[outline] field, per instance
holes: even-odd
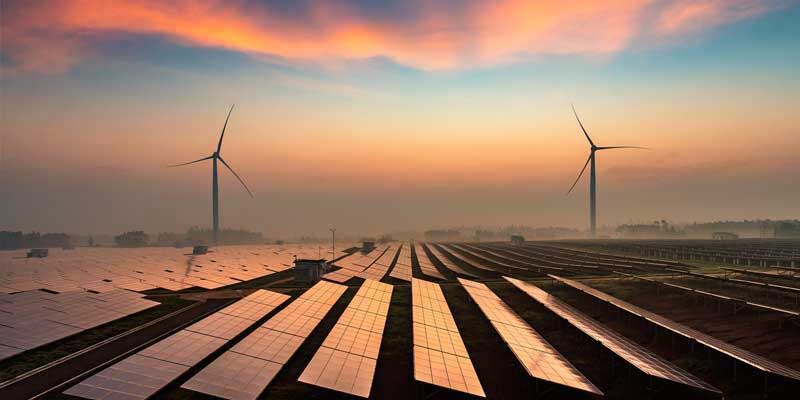
[[[599,241],[570,242],[531,242],[514,246],[504,243],[452,244],[385,244],[376,249],[377,253],[354,254],[336,264],[343,267],[352,256],[352,269],[335,275],[348,287],[261,393],[260,398],[358,398],[345,393],[299,382],[298,378],[356,296],[364,280],[359,274],[372,277],[377,273],[393,288],[369,397],[379,399],[433,398],[438,399],[460,399],[474,396],[415,379],[415,331],[411,281],[394,277],[407,264],[414,278],[433,282],[439,285],[487,399],[565,399],[597,397],[592,394],[530,375],[505,340],[456,277],[483,283],[609,399],[725,398],[729,399],[790,398],[800,389],[800,381],[779,374],[766,372],[724,353],[553,279],[550,275],[569,278],[721,341],[757,358],[761,357],[794,371],[800,370],[800,334],[798,294],[792,290],[800,286],[793,272],[793,248],[800,248],[800,242],[784,242],[742,243],[730,242],[725,249],[718,243],[664,243],[666,251],[635,255]],[[180,386],[209,365],[304,294],[306,286],[293,281],[289,270],[214,290],[185,290],[172,294],[163,289],[150,293],[164,305],[5,360],[3,372],[7,378],[180,307],[191,300],[196,302],[234,300],[261,288],[289,295],[289,299],[191,367],[151,397],[168,399],[204,399],[213,397]],[[705,390],[645,372],[607,345],[602,344],[502,277],[513,276],[527,281],[645,352],[720,391]],[[75,398],[61,392],[99,370],[102,363],[86,365],[86,375],[68,384],[56,381],[42,398]],[[685,246],[687,250],[713,247],[720,256],[675,256],[675,246]],[[10,392],[26,380],[0,389],[0,395]],[[743,268],[767,275],[725,270],[730,267]],[[362,270],[363,259],[373,263]],[[660,243],[647,242],[650,249]],[[41,377],[32,375],[28,383]]]

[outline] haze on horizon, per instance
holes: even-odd
[[[666,219],[678,222],[755,218],[797,218],[800,210],[798,104],[800,89],[800,0],[722,0],[546,1],[260,1],[8,1],[0,4],[0,128],[2,136],[0,171],[0,229],[105,233],[141,228],[149,232],[182,231],[193,225],[210,226],[210,164],[170,169],[164,167],[212,153],[229,106],[236,103],[226,134],[224,155],[256,195],[252,200],[227,171],[220,171],[221,226],[262,231],[267,237],[325,233],[331,225],[343,232],[372,233],[467,225],[588,226],[588,183],[585,176],[568,198],[564,195],[585,161],[589,148],[571,112],[572,102],[597,143],[648,146],[652,151],[605,152],[598,156],[598,225]]]

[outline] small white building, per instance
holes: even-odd
[[[322,275],[328,271],[328,265],[325,259],[314,260],[312,259],[296,259],[295,262],[294,272],[295,282],[312,284],[318,282],[321,278]]]

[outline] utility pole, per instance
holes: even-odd
[[[335,236],[336,228],[331,228],[329,229],[332,233],[332,245],[331,262],[335,257]]]

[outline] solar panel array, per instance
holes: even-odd
[[[320,281],[226,352],[186,382],[181,387],[187,389],[231,400],[254,399],[260,395],[339,299],[346,290],[346,286],[324,281]]]
[[[551,275],[551,277],[587,294],[649,321],[673,332],[730,356],[763,371],[786,377],[791,379],[800,380],[800,372],[794,370],[777,363],[701,332],[667,318],[634,305],[581,283],[572,280]]]
[[[442,291],[439,285],[419,279],[412,278],[412,308],[414,356],[414,375],[416,380],[442,387],[478,396],[485,397],[485,394]]]
[[[553,296],[542,290],[531,283],[507,277],[503,277],[508,281],[525,292],[538,302],[605,347],[647,375],[708,391],[719,393],[718,389],[663,359],[640,345],[620,335]]]
[[[543,262],[530,254],[523,254],[507,248],[498,246],[496,247],[489,245],[482,246],[465,244],[462,246],[477,250],[479,250],[495,258],[503,260],[506,262],[515,263],[521,263],[525,265],[527,270],[532,271],[542,272],[542,270],[559,271],[563,271],[561,267],[552,266],[552,260],[547,260]]]
[[[762,239],[712,240],[702,240],[694,239],[662,241],[664,240],[603,241],[580,243],[569,243],[573,246],[594,247],[600,247],[607,251],[631,253],[647,257],[676,260],[707,261],[717,263],[726,263],[736,265],[757,265],[763,267],[786,266],[795,266],[800,265],[800,246],[797,241],[789,238],[785,239]]]
[[[491,265],[493,269],[509,273],[526,273],[531,271],[531,268],[524,268],[514,264],[518,264],[519,262],[504,256],[496,255],[497,254],[486,251],[479,247],[457,244],[452,244],[452,248],[460,250],[462,252],[467,254],[475,259],[478,259],[481,265]],[[503,261],[498,261],[499,259]]]
[[[726,302],[740,306],[746,306],[751,308],[776,312],[794,318],[800,317],[800,312],[750,301],[741,298],[728,296],[716,293],[698,289],[641,276],[616,272],[619,275],[625,276],[644,281],[673,288]],[[734,283],[751,284],[749,281],[728,279],[726,278],[683,271],[670,269],[668,267],[667,271],[676,272],[689,276],[700,278]]]
[[[489,262],[477,262],[465,256],[458,251],[456,251],[457,247],[450,245],[440,245],[450,254],[459,260],[463,263],[475,269],[496,273],[497,271],[492,267],[488,266]]]
[[[438,270],[431,261],[420,244],[414,244],[414,252],[417,258],[418,263],[421,270],[423,274],[427,276],[444,280],[446,277],[442,274]]]
[[[458,265],[454,263],[446,256],[434,245],[429,245],[425,247],[427,247],[431,252],[434,257],[444,265],[444,267],[460,275],[478,278],[481,277],[473,273],[467,271]]]
[[[322,278],[340,283],[343,283],[357,276],[376,262],[378,258],[382,256],[386,250],[388,246],[382,246],[372,250],[366,254],[362,253],[357,253],[336,262],[334,265],[341,268],[323,275]]]
[[[362,397],[369,397],[389,307],[393,286],[372,280],[365,280],[355,296],[328,335],[299,378],[299,381]]]
[[[389,245],[387,250],[370,266],[356,276],[365,279],[370,279],[380,281],[387,273],[392,264],[393,261],[398,252],[397,245]]]
[[[17,354],[61,339],[158,305],[161,303],[145,299],[141,294],[125,290],[117,289],[101,293],[95,293],[84,291],[76,291],[61,293],[53,293],[37,290],[13,294],[0,294],[0,360]]]
[[[461,284],[511,350],[515,356],[524,367],[530,376],[547,381],[600,395],[604,394],[578,371],[574,366],[494,293],[484,284],[459,278]]]
[[[221,246],[204,255],[187,255],[187,249],[161,247],[149,248],[81,248],[65,251],[53,249],[47,258],[25,258],[23,252],[9,251],[0,252],[0,293],[12,293],[37,289],[45,289],[57,292],[84,290],[103,292],[118,289],[141,291],[158,288],[178,290],[194,287],[213,289],[265,276],[291,268],[295,255],[299,258],[317,258],[330,252],[315,246],[291,245],[286,246],[264,245]]]
[[[69,395],[91,399],[146,399],[160,390],[243,331],[287,300],[290,296],[264,290],[258,290],[250,295],[170,336],[118,362],[63,392]]]
[[[411,253],[409,245],[405,243],[400,250],[398,258],[391,273],[390,272],[390,277],[410,282],[412,277],[412,266]]]

